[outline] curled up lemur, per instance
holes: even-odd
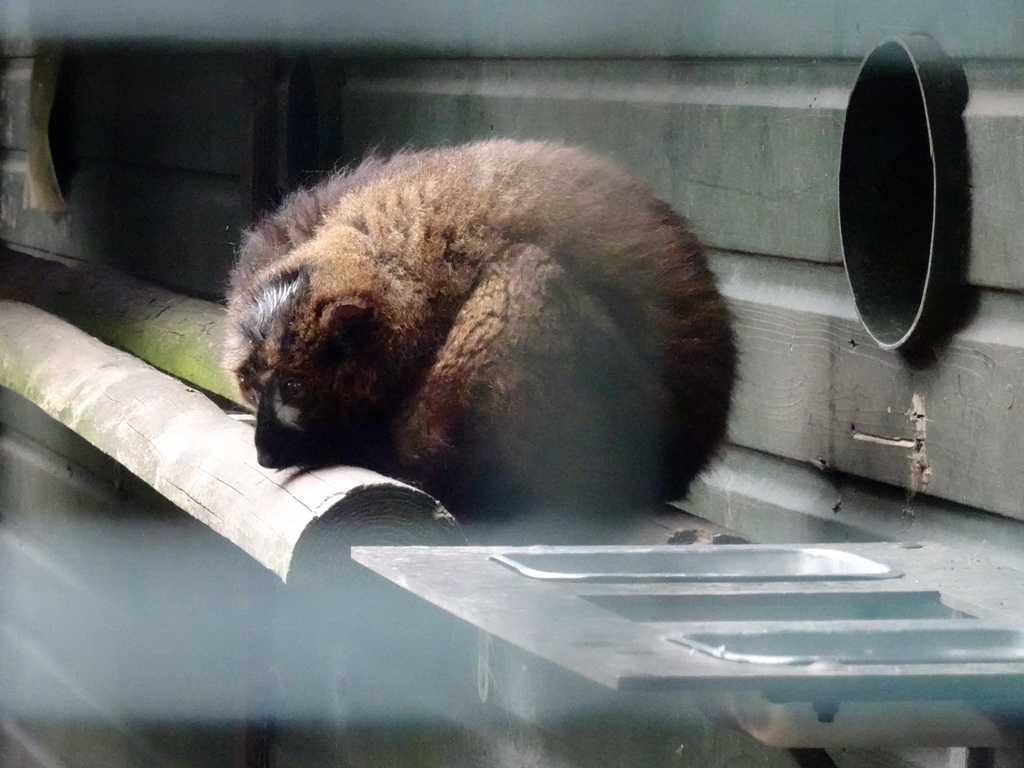
[[[420,485],[462,519],[543,507],[611,512],[682,495],[723,438],[737,359],[727,306],[716,288],[699,243],[685,222],[644,183],[598,155],[553,143],[487,140],[456,147],[370,158],[287,197],[279,208],[245,233],[231,281],[225,363],[257,415],[255,440],[259,462],[268,468],[343,463],[365,466]]]

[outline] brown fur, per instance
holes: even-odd
[[[256,431],[264,456],[281,440],[289,445],[268,461],[274,465],[337,462],[359,463],[417,482],[462,516],[535,505],[580,509],[618,507],[679,496],[707,462],[724,434],[735,370],[735,351],[728,312],[688,224],[639,181],[604,159],[558,144],[496,140],[369,161],[288,198],[280,209],[246,234],[229,293],[230,335],[225,360],[252,401],[281,382],[299,413],[300,431]],[[298,285],[274,316],[254,332],[257,299],[274,280]]]

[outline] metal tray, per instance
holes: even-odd
[[[1024,661],[1024,632],[1009,628],[980,626],[968,619],[964,625],[953,624],[943,627],[907,627],[887,629],[846,629],[838,627],[822,630],[786,630],[739,633],[721,632],[703,632],[669,636],[669,640],[722,660],[759,664],[786,665],[805,665],[819,663],[854,664],[956,664]]]
[[[696,622],[817,621],[855,620],[900,621],[919,619],[971,618],[966,612],[956,610],[944,604],[938,591],[919,590],[867,591],[857,586],[857,591],[795,591],[791,592],[763,591],[755,587],[759,591],[746,591],[673,594],[625,593],[613,594],[588,594],[582,599],[633,622]]]
[[[564,581],[611,581],[615,582],[702,581],[712,582],[741,581],[748,582],[871,579],[895,578],[903,574],[897,569],[848,552],[823,548],[793,548],[740,545],[716,545],[704,548],[692,547],[619,548],[605,551],[517,551],[490,555],[490,559],[533,579]]]

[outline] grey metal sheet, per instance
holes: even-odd
[[[742,632],[716,631],[669,635],[669,640],[717,658],[743,663],[797,665],[832,664],[960,664],[998,662],[1024,662],[1024,634],[1009,627],[983,626],[968,620],[955,620],[927,624],[921,622],[893,627],[877,626],[852,628],[837,626],[809,631],[801,628],[785,630]]]
[[[757,691],[780,699],[888,699],[892,697],[930,699],[986,698],[1019,699],[1024,695],[1024,662],[1005,648],[1020,644],[985,632],[1015,630],[1024,614],[1024,572],[979,561],[939,545],[852,544],[836,548],[903,570],[903,578],[863,581],[716,583],[575,583],[530,579],[489,559],[492,555],[524,553],[561,553],[572,554],[644,551],[652,548],[579,547],[510,549],[506,548],[355,547],[354,559],[445,610],[514,645],[604,685],[621,690]],[[977,657],[936,658],[923,650],[915,660],[884,658],[877,663],[762,664],[740,663],[684,648],[673,638],[727,633],[739,637],[788,632],[807,648],[842,631],[853,637],[877,636],[878,632],[940,633],[932,649],[941,647],[947,633],[971,624],[988,645]],[[620,602],[657,595],[759,595],[768,602],[776,595],[819,595],[841,601],[851,592],[917,594],[923,589],[939,591],[942,602],[963,612],[951,617],[913,617],[913,612],[872,619],[837,619],[832,615],[787,614],[783,603],[772,620],[752,620],[750,614],[722,617],[665,615],[665,620],[636,620],[626,612],[607,610],[600,602],[614,595]]]

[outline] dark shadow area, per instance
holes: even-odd
[[[285,83],[286,95],[284,99],[284,156],[286,189],[290,190],[307,181],[322,171],[320,152],[320,119],[313,71],[308,57],[299,56],[291,64]]]
[[[48,129],[51,156],[57,181],[61,194],[67,197],[71,180],[78,165],[73,150],[73,128],[74,124],[73,71],[75,64],[73,56],[64,55],[61,61]]]

